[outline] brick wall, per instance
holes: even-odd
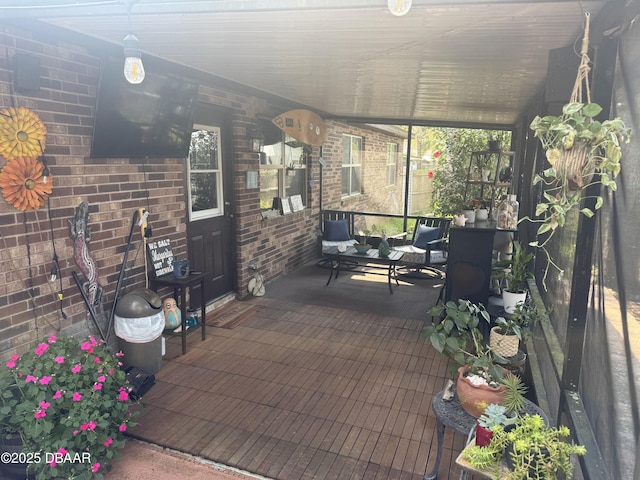
[[[29,348],[35,341],[54,331],[70,334],[86,334],[87,310],[72,277],[72,271],[80,272],[73,258],[73,247],[67,224],[82,201],[89,202],[92,232],[90,249],[97,261],[100,280],[105,292],[105,312],[110,311],[134,212],[139,208],[148,209],[154,238],[169,238],[177,256],[186,257],[186,224],[183,159],[92,159],[90,153],[100,59],[78,43],[5,25],[0,37],[0,108],[13,105],[28,107],[38,114],[48,129],[46,155],[54,184],[49,214],[46,207],[23,215],[0,198],[0,360]],[[246,191],[245,171],[259,169],[259,157],[249,152],[246,133],[256,115],[275,116],[288,108],[248,95],[218,88],[213,82],[199,80],[199,100],[228,108],[232,113],[233,155],[233,175],[237,252],[237,290],[239,296],[247,296],[248,261],[255,260],[266,279],[276,278],[315,256],[315,225],[312,208],[286,217],[264,220],[260,218],[258,190]],[[27,53],[39,58],[41,63],[41,89],[26,95],[12,93],[12,59],[16,53]],[[140,232],[136,226],[122,293],[145,286],[144,248]],[[59,281],[49,282],[48,277],[53,264],[53,241],[60,264]],[[310,193],[310,205],[317,205],[317,190]],[[57,294],[61,289],[64,298],[59,303]],[[67,317],[62,317],[60,306]]]
[[[402,170],[404,163],[402,149],[404,139],[376,130],[334,121],[329,121],[329,137],[323,148],[323,157],[327,164],[323,172],[323,208],[373,212],[402,213],[403,189]],[[361,184],[362,194],[347,198],[341,198],[342,180],[342,139],[344,134],[358,136],[363,138],[364,146],[362,161],[362,179]],[[386,170],[387,148],[387,143],[398,143],[398,158],[396,166],[396,185],[387,185],[387,174]]]
[[[25,106],[38,114],[48,128],[46,157],[53,179],[54,190],[48,207],[23,214],[0,199],[0,360],[29,348],[35,341],[53,332],[87,334],[87,309],[72,276],[74,271],[83,277],[73,258],[74,251],[67,224],[82,201],[89,203],[91,234],[89,247],[97,262],[100,283],[104,289],[104,311],[110,312],[134,213],[140,208],[148,210],[154,238],[170,238],[175,255],[186,258],[186,221],[183,159],[96,159],[90,157],[99,70],[99,48],[50,33],[34,32],[6,25],[0,34],[0,107]],[[235,229],[237,296],[248,297],[249,262],[255,261],[266,283],[314,259],[319,208],[320,148],[314,147],[308,169],[309,179],[315,180],[309,188],[305,211],[263,220],[260,214],[258,189],[246,190],[246,171],[259,169],[259,157],[249,151],[247,132],[257,117],[272,118],[293,107],[218,86],[214,81],[199,77],[199,101],[223,107],[231,112],[233,147],[233,193]],[[322,153],[327,165],[323,172],[324,208],[395,210],[401,185],[386,186],[386,142],[395,140],[366,129],[329,121],[330,135]],[[340,197],[342,132],[365,137],[363,194],[343,202]],[[27,94],[13,93],[12,61],[17,52],[37,56],[41,63],[41,89]],[[140,230],[136,225],[121,294],[145,286],[145,251]],[[53,265],[54,247],[61,266],[56,282],[47,281]]]

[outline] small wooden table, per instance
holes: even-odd
[[[202,340],[206,339],[206,310],[204,288],[204,280],[207,273],[191,273],[188,277],[181,279],[176,279],[172,273],[160,277],[149,279],[150,285],[155,291],[162,287],[172,288],[174,292],[174,297],[179,304],[181,312],[181,331],[176,333],[171,332],[167,335],[180,335],[182,340],[182,354],[187,354],[187,335],[200,328],[202,333]],[[201,302],[201,313],[198,325],[187,328],[187,313],[186,290],[200,284]]]
[[[352,246],[348,246],[345,252],[339,252],[337,247],[332,247],[324,253],[330,257],[331,265],[329,276],[326,285],[328,286],[333,278],[337,279],[341,270],[346,270],[364,273],[376,274],[380,275],[385,273],[376,272],[376,269],[381,270],[386,270],[390,294],[393,294],[391,281],[393,278],[398,286],[399,284],[397,277],[397,264],[402,258],[404,252],[392,250],[387,257],[380,257],[378,249],[370,249],[365,253],[361,254]],[[383,266],[379,267],[369,264],[378,264]]]

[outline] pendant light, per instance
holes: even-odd
[[[402,16],[408,13],[411,8],[412,4],[412,0],[388,0],[388,8],[391,13],[396,16]]]
[[[132,84],[141,84],[145,77],[145,72],[141,57],[138,40],[136,36],[130,33],[124,39],[124,54],[125,58],[124,67],[124,75],[127,81]]]

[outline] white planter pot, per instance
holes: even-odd
[[[467,222],[465,223],[475,223],[475,210],[463,210],[462,213],[467,219]]]
[[[483,169],[481,172],[482,181],[487,182],[489,181],[489,177],[491,173],[491,171],[487,169]]]
[[[484,221],[488,220],[488,210],[486,209],[480,208],[482,209],[477,209],[475,212],[475,220],[478,221]]]
[[[502,295],[504,306],[505,312],[510,314],[514,313],[517,305],[526,301],[526,292],[518,293],[520,292],[515,293],[507,290],[503,290]]]

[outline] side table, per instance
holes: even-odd
[[[431,472],[424,476],[424,480],[436,480],[442,453],[442,449],[445,427],[448,427],[454,431],[467,437],[469,433],[475,426],[477,418],[467,413],[460,404],[456,394],[449,400],[443,400],[444,389],[433,398],[432,407],[437,423],[437,451],[436,462]],[[535,404],[525,398],[525,405],[523,413],[533,415],[537,414],[541,416],[548,425],[548,419],[545,413]]]
[[[170,335],[180,335],[182,340],[182,354],[187,354],[187,335],[200,328],[203,342],[206,337],[206,310],[204,290],[204,280],[207,273],[191,273],[188,277],[181,279],[176,279],[171,272],[170,274],[148,280],[151,286],[156,292],[160,287],[165,287],[173,289],[174,298],[178,301],[181,312],[181,332],[177,333],[173,333]],[[191,327],[187,330],[187,317],[186,290],[200,284],[201,298],[201,310],[200,321],[196,327]]]

